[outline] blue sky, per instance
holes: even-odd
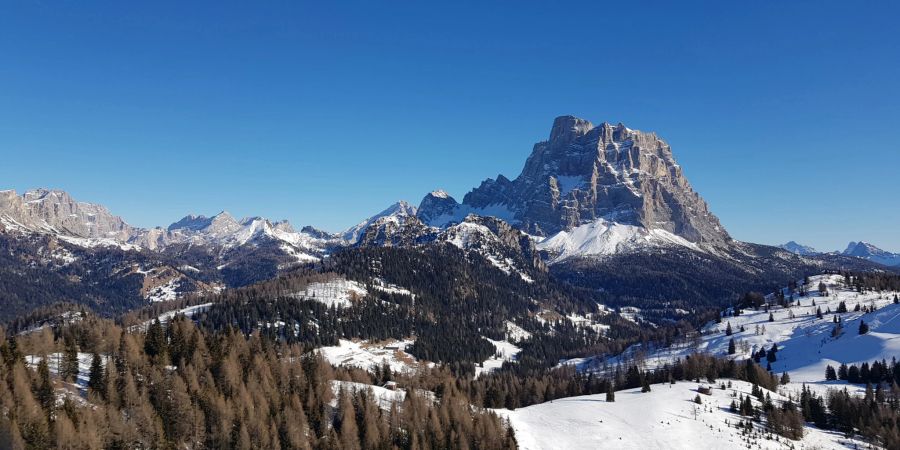
[[[773,244],[793,239],[830,251],[859,238],[900,251],[900,81],[900,44],[896,24],[898,2],[757,2],[752,5],[729,2],[449,2],[441,7],[418,2],[165,2],[19,1],[0,4],[0,188],[58,187],[81,199],[103,204],[137,226],[167,225],[188,213],[213,214],[224,208],[238,216],[255,214],[338,231],[402,198],[417,203],[430,189],[443,188],[459,199],[486,177],[518,175],[534,142],[547,138],[553,117],[570,113],[596,122],[622,122],[632,128],[655,131],[668,141],[690,180],[736,239]]]

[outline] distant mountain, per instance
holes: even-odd
[[[850,242],[848,246],[842,253],[842,255],[855,257],[864,259],[888,266],[900,266],[900,253],[892,253],[881,249],[867,242],[859,241],[861,242]]]
[[[103,240],[124,243],[139,230],[129,225],[119,217],[111,214],[105,207],[96,204],[76,201],[67,193],[61,190],[35,189],[26,192],[20,196],[13,190],[0,191],[0,223],[5,229],[40,232],[67,236],[74,238]]]
[[[795,254],[802,256],[820,254],[817,250],[812,247],[800,244],[794,241],[790,241],[786,243],[779,246],[781,248]]]
[[[211,217],[189,215],[165,228],[146,229],[132,226],[101,205],[77,201],[64,191],[49,189],[34,189],[19,195],[13,190],[0,191],[0,236],[7,242],[9,258],[0,262],[0,273],[5,269],[17,274],[16,264],[30,264],[34,275],[16,278],[31,286],[16,286],[12,289],[30,297],[32,306],[46,304],[54,299],[102,305],[98,310],[110,310],[116,305],[134,306],[136,302],[173,300],[189,293],[213,292],[228,287],[242,286],[271,278],[279,273],[301,265],[316,262],[342,242],[339,237],[308,227],[298,232],[286,221],[274,222],[259,216],[237,220],[224,211]],[[45,286],[65,274],[68,296]],[[75,289],[81,279],[92,285]],[[104,274],[108,277],[101,282],[95,279]],[[10,307],[25,308],[24,302]]]
[[[489,179],[467,194],[461,204],[441,190],[433,192],[422,200],[417,215],[425,224],[442,227],[458,222],[471,213],[500,218],[532,235],[546,237],[551,249],[562,255],[579,256],[614,253],[646,246],[683,245],[706,249],[729,246],[731,238],[684,176],[667,143],[654,134],[606,123],[595,126],[586,120],[570,116],[555,118],[548,140],[536,143],[521,174],[512,181],[501,175],[494,179]]]
[[[358,224],[344,231],[341,235],[342,239],[349,244],[354,244],[358,242],[366,230],[371,226],[383,226],[387,222],[398,224],[403,221],[408,217],[415,216],[417,211],[416,207],[412,206],[408,202],[400,200],[379,213],[364,220]]]

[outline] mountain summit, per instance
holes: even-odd
[[[646,231],[656,230],[679,237],[691,243],[719,246],[730,242],[731,238],[708,208],[706,202],[693,190],[673,156],[669,145],[654,134],[631,129],[622,124],[602,123],[596,126],[586,120],[572,116],[564,116],[554,119],[549,139],[535,144],[520,175],[512,181],[501,175],[494,179],[487,179],[465,196],[461,205],[447,195],[428,194],[419,208],[418,216],[431,226],[443,226],[452,221],[458,222],[469,213],[494,216],[506,220],[532,235],[549,236],[597,222],[620,224]]]
[[[843,251],[842,255],[856,257],[869,260],[881,264],[888,266],[900,266],[900,253],[892,253],[884,250],[874,245],[867,242],[859,241],[861,242],[850,242],[847,248]]]

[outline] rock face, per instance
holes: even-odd
[[[359,233],[354,245],[370,247],[374,246],[389,247],[410,247],[428,242],[433,241],[436,235],[436,230],[422,223],[415,215],[407,214],[391,215],[379,217],[368,223],[368,226]]]
[[[112,215],[104,206],[76,201],[67,193],[59,190],[36,189],[27,191],[21,197],[11,190],[0,192],[0,216],[7,227],[20,227],[25,229],[40,230],[80,238],[110,239],[123,242],[136,232],[135,228],[124,222],[120,217]]]
[[[426,195],[421,202],[418,208],[417,216],[425,223],[434,226],[445,226],[451,221],[457,219],[457,212],[460,206],[455,199],[443,190],[436,190]]]
[[[290,257],[299,261],[317,260],[330,248],[340,244],[338,237],[321,233],[296,232],[288,221],[272,222],[264,218],[254,217],[237,220],[225,211],[211,217],[192,215],[187,216],[165,228],[145,229],[131,226],[119,217],[111,214],[105,207],[90,203],[75,201],[68,193],[58,190],[36,189],[19,196],[13,190],[0,191],[0,231],[6,230],[55,235],[86,247],[101,246],[118,246],[124,249],[142,248],[159,252],[170,246],[183,244],[202,245],[221,250],[226,250],[247,244],[257,245],[272,244]]]
[[[417,208],[402,200],[393,204],[379,213],[364,220],[358,224],[346,230],[341,234],[344,241],[349,244],[354,244],[358,243],[367,229],[383,219],[396,222],[405,222],[407,217],[416,216]]]
[[[547,269],[536,246],[530,237],[501,220],[494,217],[487,217],[470,214],[460,223],[447,228],[438,235],[437,241],[450,243],[464,250],[476,252],[488,259],[491,263],[507,272],[514,271],[524,274],[517,268],[532,268],[543,271]],[[526,275],[522,277],[528,279]]]
[[[673,156],[669,145],[654,134],[630,129],[621,124],[615,125],[604,123],[596,126],[585,120],[570,116],[555,118],[548,140],[536,144],[520,175],[514,181],[501,176],[486,180],[466,195],[461,203],[453,208],[454,214],[446,213],[451,208],[450,199],[438,202],[434,195],[427,196],[419,209],[419,217],[430,225],[443,226],[434,219],[455,216],[456,221],[470,212],[499,217],[534,235],[547,236],[601,219],[612,222],[667,231],[691,242],[715,245],[726,245],[731,239],[702,198],[693,190]]]

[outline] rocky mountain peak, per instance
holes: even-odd
[[[900,266],[900,253],[893,253],[882,249],[868,242],[861,241],[857,242],[850,242],[847,248],[844,251],[842,255],[856,257],[864,259],[888,266]]]
[[[781,248],[795,254],[803,256],[818,254],[819,252],[812,247],[800,244],[795,241],[790,241],[786,243],[779,246]]]
[[[46,232],[53,232],[80,238],[99,238],[125,241],[135,229],[119,217],[113,215],[103,206],[95,204],[75,201],[69,194],[64,191],[53,189],[40,188],[27,191],[20,197],[12,190],[4,191],[0,197],[0,214],[13,223],[30,230]]]
[[[554,119],[549,139],[549,142],[557,144],[567,144],[584,135],[594,128],[593,124],[586,120],[568,115],[570,116],[561,116]]]
[[[343,239],[350,244],[354,244],[358,242],[366,229],[381,219],[397,222],[405,220],[408,217],[415,217],[418,209],[405,201],[402,200],[397,202],[375,215],[370,217],[341,233]]]
[[[487,180],[467,194],[456,211],[457,222],[469,212],[500,217],[531,234],[547,236],[601,219],[650,229],[661,229],[695,243],[724,244],[730,241],[730,237],[699,195],[693,190],[673,156],[669,145],[654,134],[631,129],[620,123],[615,125],[605,122],[595,126],[589,121],[572,116],[563,116],[554,120],[549,140],[536,143],[520,175],[513,180],[502,177]],[[427,224],[439,225],[431,221],[442,214],[447,205],[436,208],[422,203],[419,214]]]
[[[422,200],[417,210],[417,217],[425,223],[435,226],[444,226],[449,222],[457,219],[457,211],[459,204],[455,199],[443,190],[436,190],[426,195]]]

